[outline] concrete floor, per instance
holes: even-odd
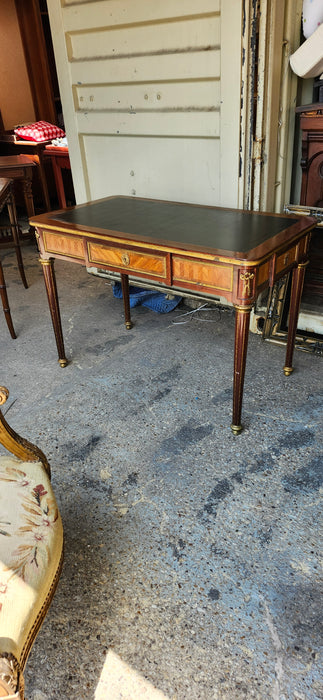
[[[243,413],[244,432],[235,438],[230,432],[234,318],[231,312],[215,311],[179,318],[183,307],[163,316],[142,307],[133,310],[134,329],[127,331],[123,324],[122,302],[114,298],[108,282],[88,275],[83,267],[62,262],[55,263],[69,367],[59,368],[37,249],[31,244],[22,248],[29,288],[25,291],[19,279],[13,251],[1,251],[17,340],[11,339],[0,311],[2,374],[0,382],[10,389],[6,418],[18,432],[39,445],[48,456],[52,469],[52,480],[65,527],[65,562],[58,590],[30,655],[25,674],[27,700],[115,700],[119,699],[218,700],[262,699],[285,700],[315,700],[323,697],[323,684],[320,672],[320,592],[322,585],[319,556],[320,490],[322,483],[322,358],[296,350],[294,374],[288,378],[283,375],[284,349],[250,333]]]

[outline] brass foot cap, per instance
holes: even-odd
[[[66,367],[68,364],[68,360],[64,358],[65,359],[59,359],[58,361],[59,363],[62,368]]]
[[[231,424],[231,427],[230,425],[233,434],[236,435],[240,434],[242,430],[242,425],[237,425]]]
[[[133,326],[132,322],[130,321],[125,323],[127,331],[128,330],[130,330]]]
[[[290,375],[293,371],[293,367],[287,367],[285,366],[283,370],[284,371],[284,375],[286,376],[290,376]]]

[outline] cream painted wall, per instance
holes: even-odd
[[[238,195],[242,0],[201,0],[198,4],[193,0],[107,0],[76,3],[69,0],[48,0],[48,6],[77,202],[115,194],[134,195],[237,207]]]
[[[4,2],[0,2],[0,107],[5,129],[9,130],[22,123],[31,122],[35,120],[35,115],[20,33],[14,0],[7,0]]]

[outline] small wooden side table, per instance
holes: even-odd
[[[28,156],[22,155],[15,156],[0,156],[0,177],[12,180],[22,180],[23,192],[28,218],[32,218],[35,214],[32,187],[32,177],[33,169],[36,165]]]
[[[5,242],[2,247],[14,246],[16,254],[19,272],[25,288],[29,288],[26,280],[19,239],[19,228],[14,197],[12,190],[12,180],[5,178],[0,178],[0,213],[6,204],[7,207],[12,235],[12,243]]]
[[[44,160],[44,150],[46,146],[51,143],[50,141],[40,142],[36,142],[18,139],[15,134],[0,133],[0,141],[1,151],[6,155],[25,155],[36,165],[39,176],[41,190],[43,202],[44,211],[50,211],[52,207],[51,206]]]
[[[68,147],[60,146],[46,145],[44,152],[44,157],[50,157],[54,175],[59,205],[59,208],[66,208],[67,205],[63,180],[62,175],[62,169],[71,170]]]
[[[0,213],[6,204],[7,205],[13,239],[17,257],[18,265],[24,286],[27,288],[27,282],[25,277],[22,259],[19,242],[18,231],[18,226],[15,205],[11,189],[12,181],[8,179],[4,179],[0,178]],[[14,329],[10,309],[2,265],[0,259],[0,295],[4,313],[7,324],[10,334],[13,339],[17,337]]]

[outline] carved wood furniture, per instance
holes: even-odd
[[[59,208],[65,208],[67,207],[65,192],[62,174],[62,169],[71,170],[68,147],[50,145],[46,145],[44,152],[44,157],[50,158],[53,170],[55,180],[56,190],[58,198]]]
[[[23,155],[34,163],[38,171],[44,211],[49,211],[51,208],[46,171],[44,160],[44,152],[45,148],[51,141],[39,142],[29,141],[19,138],[13,133],[0,133],[0,142],[1,152],[5,155]]]
[[[284,211],[294,216],[311,216],[315,217],[317,224],[312,233],[308,253],[309,263],[305,272],[301,304],[311,312],[322,316],[323,310],[323,164],[323,103],[296,107],[296,112],[300,117],[300,125],[302,132],[302,154],[300,163],[302,170],[300,205],[292,204],[286,205]],[[263,328],[263,337],[277,342],[284,343],[287,335],[286,326],[288,321],[286,308],[289,292],[289,280],[287,275],[284,280],[280,279],[269,296]],[[297,337],[297,347],[309,352],[313,352],[322,355],[322,341],[317,333],[299,330]]]
[[[0,697],[24,699],[24,682],[23,673],[27,658],[35,638],[40,628],[54,594],[61,570],[63,554],[63,529],[60,515],[50,481],[50,469],[46,458],[40,449],[18,435],[8,424],[0,410],[0,442],[12,455],[0,455],[0,660]],[[6,401],[9,393],[4,387],[0,387],[0,405]]]
[[[29,288],[26,280],[20,245],[19,236],[19,227],[14,197],[12,189],[12,180],[5,178],[0,178],[0,213],[5,205],[7,207],[12,235],[12,243],[5,241],[4,245],[6,248],[11,245],[14,245],[20,275],[25,288]]]
[[[196,293],[201,292],[211,299],[223,296],[234,305],[236,313],[234,362],[232,431],[237,434],[242,430],[241,413],[250,313],[258,295],[262,290],[273,286],[274,282],[289,270],[293,270],[293,282],[290,307],[289,331],[284,372],[287,377],[293,370],[292,361],[297,320],[311,229],[315,226],[315,221],[309,218],[251,212],[119,196],[108,198],[35,217],[30,221],[35,227],[58,352],[59,362],[63,368],[67,363],[64,346],[54,270],[54,259],[58,258],[90,267],[94,265],[107,270],[120,272],[123,290],[126,328],[131,328],[128,286],[128,274],[156,281],[179,291],[192,290]]]
[[[30,218],[35,215],[32,188],[32,170],[36,167],[34,162],[24,155],[19,155],[15,156],[0,156],[0,178],[7,178],[13,180],[19,180],[22,182],[24,198],[28,217]]]
[[[50,191],[46,161],[51,161],[59,207],[66,208],[66,198],[62,173],[62,169],[71,171],[68,146],[54,146],[51,141],[35,142],[20,139],[13,133],[0,133],[0,144],[1,152],[5,155],[14,155],[21,154],[27,156],[36,166],[38,171],[42,198],[43,202],[43,211],[51,210],[50,195],[54,196],[53,190]],[[74,198],[74,191],[72,186],[70,186],[72,198]]]
[[[300,200],[300,204],[317,207],[323,207],[323,104],[316,104],[298,107],[297,106],[296,111],[300,116],[300,127],[302,131],[302,156],[301,160],[302,174],[302,179]]]
[[[0,294],[4,313],[7,324],[11,336],[14,340],[17,337],[14,329],[10,310],[6,287],[3,271],[2,264],[0,260]]]
[[[323,209],[323,103],[296,107],[296,111],[300,116],[300,127],[302,131],[302,154],[301,159],[302,177],[300,201],[301,205]],[[313,298],[317,298],[318,305],[322,307],[323,295],[323,242],[322,229],[317,228],[313,231],[309,254],[309,265],[306,271],[303,296],[313,304]]]
[[[7,206],[9,216],[10,226],[12,233],[13,243],[9,243],[6,241],[5,246],[14,245],[16,253],[19,271],[25,288],[28,287],[25,275],[20,246],[18,232],[18,224],[14,199],[11,186],[13,181],[4,178],[0,178],[0,213],[4,207]],[[2,265],[0,260],[0,294],[5,317],[11,337],[15,340],[16,336],[13,324],[9,304]]]

